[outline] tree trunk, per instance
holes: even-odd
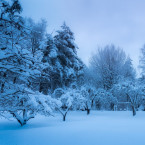
[[[110,105],[111,112],[112,111],[116,110],[114,108],[115,105],[112,103]]]
[[[63,121],[67,120],[66,119],[66,116],[68,111],[64,113],[63,116]]]
[[[133,116],[137,115],[136,114],[136,110],[134,106],[132,106]]]
[[[26,120],[25,122],[21,117],[16,114],[18,113],[11,113],[22,127],[24,125],[26,124]]]
[[[90,109],[87,109],[87,115],[91,114],[90,113]]]
[[[18,118],[16,118],[18,122],[18,124],[19,122],[22,127],[24,125],[22,121],[21,123],[21,119],[20,121]]]
[[[63,121],[67,120],[66,119],[66,115],[63,115]]]
[[[27,116],[27,112],[28,113],[26,109],[22,110],[23,115],[22,116],[22,117],[16,112],[11,112],[11,113],[15,118],[18,122],[18,124],[19,122],[21,126],[24,126],[27,122],[28,121],[33,118],[34,118],[34,115],[33,114],[29,114],[29,116]]]
[[[23,111],[23,124],[24,126],[27,122],[27,110],[25,108]]]

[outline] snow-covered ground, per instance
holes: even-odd
[[[56,114],[56,117],[48,117],[38,116],[30,121],[28,123],[26,126],[22,127],[15,121],[9,121],[4,119],[0,119],[0,145],[145,145],[145,112],[137,112],[137,116],[133,117],[131,112],[121,112],[93,111],[88,117],[85,112],[69,112],[65,122],[62,121],[62,116]]]

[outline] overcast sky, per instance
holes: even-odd
[[[71,30],[75,33],[76,42],[80,49],[79,48],[78,54],[85,63],[88,64],[90,56],[96,50],[98,46],[104,46],[112,43],[123,48],[126,53],[129,54],[133,61],[133,63],[137,68],[139,55],[140,53],[140,49],[145,42],[145,0],[20,0],[23,7],[23,15],[31,17],[36,21],[41,18],[45,18],[48,22],[48,32],[51,32],[55,30],[59,29],[60,25],[65,21],[68,26],[70,26]]]

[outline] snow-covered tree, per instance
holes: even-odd
[[[48,94],[48,88],[47,90],[43,90],[43,85],[47,84],[48,81],[45,80],[49,80],[49,75],[43,71],[48,65],[43,62],[42,63],[43,54],[43,50],[46,46],[45,41],[46,43],[46,21],[42,19],[41,21],[36,23],[30,18],[26,19],[25,20],[25,27],[26,35],[24,40],[22,41],[25,42],[25,43],[20,47],[23,48],[25,54],[22,55],[28,60],[31,60],[32,64],[30,67],[35,66],[35,67],[39,72],[39,74],[36,79],[30,78],[29,77],[29,81],[34,90],[39,90],[39,92],[43,92],[44,94]]]
[[[39,79],[42,73],[41,70],[45,67],[41,61],[41,57],[35,53],[35,58],[33,53],[31,50],[31,46],[26,44],[29,44],[29,37],[32,30],[26,27],[24,19],[21,17],[20,13],[22,10],[21,6],[18,0],[15,0],[10,3],[3,0],[0,3],[2,6],[2,10],[0,24],[0,108],[2,111],[6,111],[12,114],[18,121],[22,125],[26,124],[29,119],[33,118],[36,112],[45,110],[51,107],[51,103],[48,102],[52,99],[49,97],[45,97],[37,93],[33,91],[37,91],[40,89],[35,89],[33,85],[33,81],[38,82],[38,87],[40,83]],[[32,99],[33,98],[33,100],[37,100],[37,106],[33,105],[36,104]]]
[[[80,92],[83,98],[85,98],[83,100],[84,102],[82,103],[86,105],[83,105],[85,110],[87,111],[87,115],[89,115],[94,103],[95,95],[96,95],[95,92],[95,88],[94,88],[91,86],[85,85],[81,87]]]
[[[47,46],[44,52],[43,62],[48,62],[49,65],[47,69],[51,79],[50,82],[50,87],[52,92],[57,88],[68,87],[73,83],[75,82],[76,83],[79,85],[83,80],[83,71],[84,65],[80,59],[77,55],[77,47],[75,43],[74,42],[74,35],[68,26],[67,27],[65,23],[61,26],[62,30],[57,31],[57,33],[54,37],[54,38],[50,35],[49,35],[47,43]]]
[[[38,92],[34,92],[31,90],[27,89],[22,85],[15,85],[10,86],[8,83],[7,87],[4,88],[4,93],[0,93],[0,111],[3,112],[7,112],[13,115],[14,118],[19,122],[21,126],[25,125],[30,119],[34,118],[37,113],[42,114],[48,116],[48,115],[52,115],[52,112],[55,106],[55,100],[53,99],[49,96],[44,95]]]
[[[22,35],[21,31],[23,22],[23,18],[20,15],[22,8],[18,0],[14,0],[12,4],[10,5],[7,1],[3,0],[0,2],[1,12],[0,10],[1,15],[0,20],[0,49],[3,50],[7,48],[7,47],[11,47],[11,49],[16,49],[14,48],[20,40]]]
[[[56,109],[60,112],[63,117],[63,121],[67,120],[66,119],[66,116],[68,112],[71,108],[73,104],[73,97],[70,91],[62,89],[63,88],[59,88],[55,90],[53,96],[54,94],[55,98],[60,102],[56,105]]]
[[[42,58],[43,63],[46,63],[47,67],[42,71],[44,72],[50,76],[50,80],[49,81],[47,77],[44,82],[49,82],[44,85],[43,83],[43,89],[47,90],[50,89],[52,93],[53,92],[55,88],[63,87],[63,81],[62,77],[63,73],[62,75],[63,68],[58,58],[58,50],[54,42],[54,39],[52,35],[48,35],[47,38],[47,46],[45,50],[44,48],[43,54],[44,52],[43,60]]]
[[[128,75],[132,75],[133,78],[133,74],[134,70],[133,68],[130,60],[126,58],[126,56],[123,50],[119,48],[117,48],[113,45],[112,45],[102,48],[98,49],[97,53],[93,55],[90,62],[91,66],[90,67],[93,71],[94,76],[96,80],[96,83],[98,86],[108,90],[109,89],[111,89],[114,84],[117,83],[120,78],[124,77],[128,77]]]
[[[120,83],[115,85],[115,87],[113,89],[122,96],[126,96],[127,99],[131,104],[133,115],[134,116],[136,115],[136,111],[140,106],[143,102],[143,98],[144,90],[143,86],[141,86],[138,82],[134,81],[135,82],[131,81],[126,80],[126,81]]]
[[[20,23],[23,21],[21,16],[17,15],[21,12],[21,8],[22,9],[18,1],[13,1],[13,3],[11,5],[8,3],[4,1],[2,1],[2,11],[0,25],[0,52],[1,50],[0,59],[0,66],[1,80],[0,78],[1,84],[1,92],[2,94],[5,86],[6,81],[8,84],[10,81],[10,80],[15,84],[17,80],[17,76],[19,76],[19,73],[23,73],[23,70],[24,68],[22,64],[25,64],[25,62],[22,57],[20,49],[19,50],[20,39],[23,38],[23,33],[22,35],[23,29]],[[21,21],[18,20],[22,19],[21,20]]]
[[[6,10],[4,9],[1,22],[0,28],[1,30],[0,38],[1,36],[0,42],[1,56],[0,54],[1,71],[4,75],[3,79],[6,76],[14,80],[14,84],[17,80],[17,82],[22,83],[25,81],[29,87],[32,86],[32,82],[41,75],[41,70],[42,70],[44,66],[40,64],[41,62],[41,55],[40,51],[38,56],[37,54],[34,59],[33,55],[34,55],[29,44],[30,37],[29,32],[30,34],[32,30],[26,27],[24,19],[19,14],[22,10],[21,6],[17,0],[14,0],[12,4],[10,5],[9,3],[4,3],[4,8],[6,7],[6,4],[8,5]],[[21,77],[25,75],[25,78]],[[2,86],[4,85],[3,83]]]
[[[122,70],[122,74],[125,79],[134,80],[136,76],[136,72],[134,68],[133,67],[132,61],[129,56],[128,58],[127,56],[127,58],[123,66]]]
[[[46,45],[45,46],[46,36],[46,30],[47,24],[46,20],[42,19],[40,19],[42,20],[38,22],[34,22],[33,19],[29,18],[28,18],[26,19],[25,20],[25,25],[27,26],[25,26],[27,29],[27,38],[26,36],[27,43],[25,45],[27,44],[28,49],[30,50],[33,55],[34,58],[36,54],[37,56],[39,52],[40,54],[40,50],[43,50]],[[34,62],[35,64],[35,61]]]
[[[141,69],[141,73],[142,81],[144,81],[145,75],[145,45],[140,49],[141,51],[140,61],[138,62],[140,62],[139,67]]]
[[[91,67],[85,67],[84,70],[84,84],[88,85],[86,86],[91,86],[95,88],[97,88],[99,86],[99,82],[96,81],[98,80],[96,76],[96,75],[93,71]],[[98,83],[98,84],[97,85],[97,83]]]
[[[85,110],[86,108],[86,102],[89,100],[85,100],[87,99],[83,97],[85,96],[82,96],[82,93],[78,88],[74,87],[76,88],[70,87],[72,88],[64,88],[66,89],[58,88],[56,89],[53,94],[53,97],[58,101],[56,105],[56,110],[58,110],[61,114],[63,117],[63,121],[67,120],[66,119],[66,116],[69,110]]]

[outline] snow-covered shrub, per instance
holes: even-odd
[[[117,100],[112,94],[110,91],[106,91],[105,89],[98,89],[96,90],[95,101],[94,100],[96,108],[100,110],[104,109],[109,110],[114,110],[114,105],[118,104],[117,103]]]

